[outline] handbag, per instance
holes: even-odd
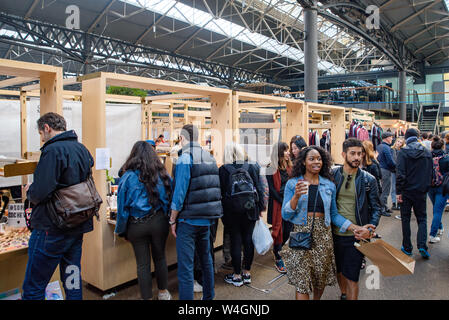
[[[99,220],[98,210],[103,201],[97,190],[91,172],[86,181],[54,191],[50,202],[53,210],[50,210],[52,221],[60,230],[67,230],[72,229],[82,224],[94,216]]]
[[[317,187],[317,189],[314,204],[312,223],[312,227],[310,232],[291,232],[290,234],[289,243],[289,247],[296,250],[311,250],[312,248],[313,236],[314,222],[316,206],[319,191]]]

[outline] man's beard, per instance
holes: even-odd
[[[351,168],[355,168],[354,169],[359,167],[360,166],[360,162],[359,161],[355,162],[356,161],[352,162],[349,162],[347,158],[346,157],[345,161]],[[356,163],[358,164],[353,164]]]

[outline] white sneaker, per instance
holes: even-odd
[[[194,292],[203,292],[203,289],[201,285],[195,280],[194,283]]]
[[[443,235],[444,233],[444,227],[441,229],[439,229],[437,235]]]
[[[172,296],[171,295],[168,291],[164,292],[159,292],[158,296],[158,300],[171,300]]]
[[[430,238],[429,242],[432,243],[436,243],[440,242],[441,239],[437,236],[435,237],[430,236]]]

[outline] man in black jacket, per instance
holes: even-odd
[[[422,145],[418,140],[419,132],[415,129],[411,128],[406,131],[405,137],[406,141],[406,146],[400,150],[397,157],[396,190],[398,203],[401,204],[400,209],[402,221],[403,242],[401,250],[411,257],[413,248],[411,241],[411,232],[410,227],[411,211],[412,207],[417,220],[418,225],[417,244],[419,251],[423,258],[428,259],[430,256],[427,245],[427,228],[426,197],[431,185],[433,164],[432,161],[432,156],[429,150]]]
[[[379,222],[381,211],[376,179],[369,173],[359,168],[362,160],[363,150],[363,146],[360,140],[353,138],[349,138],[343,144],[343,151],[342,155],[345,160],[344,166],[333,168],[334,181],[337,189],[337,196],[336,196],[338,212],[353,223],[362,227],[353,233],[349,231],[341,233],[339,229],[335,227],[333,229],[334,249],[337,268],[337,278],[342,295],[342,299],[356,300],[358,297],[358,284],[362,262],[364,255],[354,247],[354,242],[361,239],[366,239],[372,237],[375,229]]]
[[[81,261],[83,234],[93,230],[93,222],[91,218],[79,226],[68,231],[63,231],[57,228],[52,219],[52,214],[53,207],[50,200],[56,190],[83,182],[87,179],[94,163],[93,159],[89,152],[82,144],[77,141],[77,134],[72,130],[66,132],[66,120],[61,116],[54,113],[47,113],[37,121],[38,131],[44,144],[41,149],[41,156],[33,177],[33,183],[25,187],[29,201],[34,205],[30,221],[32,232],[29,242],[28,257],[29,255],[23,287],[23,300],[44,300],[46,287],[58,265],[60,269],[61,277],[67,299],[82,300],[81,276]]]

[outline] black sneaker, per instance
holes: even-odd
[[[347,300],[347,298],[346,294],[341,294],[340,299],[341,300]]]
[[[243,283],[246,284],[251,284],[251,275],[249,274],[242,274]]]
[[[382,211],[384,212],[381,212],[382,217],[383,216],[389,217],[392,215],[386,211]]]
[[[233,284],[234,286],[239,287],[243,285],[244,283],[242,279],[243,278],[240,278],[234,277],[234,274],[229,274],[225,276],[224,281],[229,284]]]

